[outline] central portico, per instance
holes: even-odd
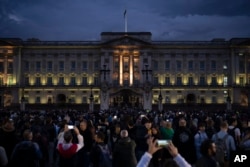
[[[150,65],[152,53],[151,55],[149,51],[152,47],[150,42],[151,42],[151,32],[132,33],[134,32],[127,33],[117,32],[103,32],[101,35],[101,41],[103,46],[106,46],[101,48],[101,61],[102,69],[100,70],[101,76],[101,99],[100,104],[101,110],[105,110],[109,108],[110,104],[112,106],[124,105],[122,106],[141,106],[145,109],[151,110],[152,106],[152,95],[151,90],[152,76],[151,63]]]

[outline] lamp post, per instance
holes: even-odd
[[[92,85],[91,87],[91,91],[89,99],[90,100],[89,111],[92,112],[93,112],[94,108],[94,102],[93,104],[94,100],[94,99],[92,91]]]
[[[107,110],[109,107],[109,96],[108,98],[109,92],[108,93],[109,85],[107,80],[106,82],[106,73],[107,75],[110,71],[109,68],[108,70],[106,65],[103,65],[103,69],[101,70],[100,71],[101,74],[103,74],[103,79],[101,83],[101,107],[100,105],[101,110]]]
[[[148,69],[148,64],[146,64],[144,69],[142,71],[143,76],[145,74],[144,86],[143,88],[144,92],[143,97],[143,108],[146,110],[151,110],[152,108],[152,99],[151,94],[152,88],[152,84],[151,84],[149,79],[152,79],[150,78],[149,77],[149,73],[152,73],[152,70]]]
[[[161,84],[160,87],[160,92],[158,98],[158,107],[159,111],[162,111],[163,109],[162,100],[163,100],[161,92]]]
[[[146,68],[142,70],[142,74],[145,74],[145,79],[147,83],[149,80],[148,75],[151,71],[152,73],[152,70],[148,69],[148,64],[146,64],[145,67]]]
[[[22,87],[22,95],[21,100],[20,109],[21,111],[25,111],[25,102],[24,91],[24,87]]]
[[[228,93],[226,100],[227,102],[227,110],[228,112],[231,111],[231,107],[232,109],[231,104],[231,98],[229,92],[229,88],[227,93]]]
[[[110,71],[111,70],[107,69],[107,64],[106,66],[104,63],[103,68],[101,71],[101,73],[103,73],[104,78],[103,76],[104,83],[106,80],[106,73],[107,75]]]

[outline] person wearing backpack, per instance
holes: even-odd
[[[105,136],[103,132],[99,131],[98,131],[95,136],[95,143],[90,153],[90,159],[92,167],[112,167],[112,154],[110,150],[111,150],[108,146],[108,144],[105,144]]]
[[[216,148],[216,159],[220,164],[220,166],[225,166],[227,167],[229,165],[230,155],[231,152],[236,150],[236,148],[234,140],[232,136],[231,136],[227,133],[228,127],[228,123],[225,121],[223,121],[220,126],[220,131],[212,136],[212,140],[215,142]]]
[[[233,137],[235,142],[236,148],[238,148],[241,141],[241,132],[239,128],[237,126],[237,119],[233,118],[232,117],[229,121],[229,125],[230,125],[228,128],[228,134],[232,136]]]

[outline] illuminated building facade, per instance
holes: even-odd
[[[22,97],[26,104],[58,104],[62,103],[81,104],[92,104],[92,111],[93,105],[100,105],[100,109],[107,109],[111,106],[132,106],[141,107],[145,109],[152,109],[152,105],[158,105],[160,110],[164,109],[164,104],[200,103],[209,104],[223,104],[228,102],[245,106],[249,105],[250,65],[250,38],[234,38],[227,41],[223,39],[216,39],[209,41],[152,41],[150,32],[102,32],[100,41],[41,41],[37,39],[31,39],[24,41],[20,39],[8,38],[0,38],[0,102],[2,107],[20,104]]]

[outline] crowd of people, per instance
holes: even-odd
[[[0,131],[0,166],[5,167],[17,167],[21,166],[32,167],[137,167],[159,167],[174,166],[187,167],[192,166],[201,167],[229,166],[234,151],[250,151],[250,118],[247,113],[219,111],[215,112],[209,111],[146,111],[137,109],[125,108],[113,108],[107,111],[89,112],[83,112],[69,109],[65,110],[29,111],[18,111],[2,110],[0,113],[1,126]]]

